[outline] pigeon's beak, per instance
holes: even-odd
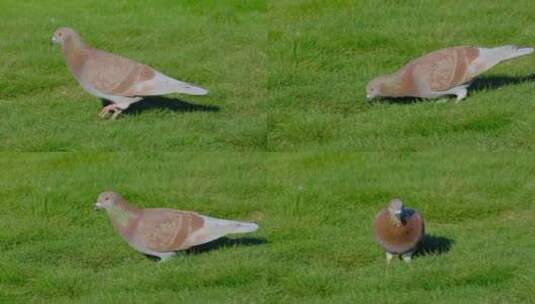
[[[367,93],[366,97],[368,101],[375,99],[377,96],[378,95],[368,94]]]
[[[101,204],[98,202],[96,202],[95,205],[94,209],[97,210],[102,208]]]
[[[52,38],[50,40],[50,44],[52,45],[56,43],[57,41],[55,37],[56,36],[52,36]]]

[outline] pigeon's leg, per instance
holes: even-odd
[[[122,111],[122,109],[119,109],[115,110],[110,119],[112,120],[116,119],[116,118]]]
[[[165,252],[163,253],[158,253],[157,255],[160,259],[159,263],[162,263],[168,261],[170,258],[175,256],[177,254],[174,252]]]
[[[387,263],[387,264],[391,264],[390,263],[394,256],[394,254],[387,252],[385,252]]]
[[[119,105],[114,103],[111,103],[106,106],[102,108],[102,109],[99,113],[99,117],[104,118],[110,114],[111,112],[111,119],[115,119],[122,111],[122,109]]]
[[[413,252],[411,252],[413,251],[402,254],[402,258],[404,262],[409,263],[410,263],[412,258]]]
[[[445,97],[448,95],[455,95],[457,98],[456,103],[457,103],[464,99],[467,95],[467,89],[470,84],[463,84],[465,85],[460,85],[444,91],[431,91],[429,94],[428,98],[436,98]]]
[[[115,119],[122,111],[121,107],[119,105],[115,104],[111,104],[104,107],[99,114],[99,115],[101,118],[105,118],[109,115],[111,114],[111,119]]]
[[[111,103],[107,105],[102,108],[99,113],[98,116],[102,118],[109,112],[111,107],[112,107],[113,103]]]
[[[463,100],[467,95],[467,89],[469,85],[470,84],[466,84],[458,86],[452,88],[449,90],[448,91],[449,94],[456,95],[456,103],[457,103]]]
[[[456,103],[457,103],[463,100],[467,95],[467,91],[466,87],[464,87],[458,90],[456,94],[457,98],[456,99]]]

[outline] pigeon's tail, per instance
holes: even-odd
[[[247,233],[256,231],[258,229],[258,225],[254,223],[235,222],[233,225],[233,226],[230,233]]]
[[[218,231],[221,235],[239,233],[244,233],[253,232],[258,229],[258,225],[254,223],[240,222],[213,218],[204,216],[207,226],[213,231]]]
[[[209,93],[206,89],[184,82],[174,79],[154,70],[155,76],[149,80],[139,83],[139,90],[144,94],[139,94],[143,96],[158,95],[162,95],[174,93],[178,93],[192,95],[206,95]]]
[[[517,48],[516,53],[515,51],[515,56],[510,58],[518,57],[531,54],[534,52],[534,48],[529,47],[525,47],[523,48]]]
[[[512,45],[503,46],[492,48],[479,48],[479,54],[477,58],[471,63],[469,67],[469,71],[471,71],[472,77],[474,77],[486,71],[501,62],[507,60],[522,56],[528,55],[533,53],[534,49],[529,47],[520,48],[516,46]]]
[[[177,93],[179,93],[191,95],[206,95],[209,93],[206,89],[192,85],[188,83],[183,82],[176,80],[175,79],[172,85]]]
[[[520,48],[516,46],[512,45],[508,45],[506,46],[498,47],[491,49],[493,51],[495,58],[499,61],[503,61],[531,54],[534,50],[533,48],[529,47]]]

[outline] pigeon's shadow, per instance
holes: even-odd
[[[446,237],[437,236],[426,234],[423,240],[415,254],[416,257],[431,255],[440,255],[448,252],[454,244],[454,240],[450,239]]]
[[[527,82],[531,82],[535,81],[535,74],[529,74],[531,75],[517,77],[513,76],[500,75],[490,76],[484,76],[476,78],[472,83],[468,89],[469,93],[470,91],[474,92],[484,90],[494,90],[505,86],[521,84]]]
[[[195,255],[205,253],[210,251],[228,247],[243,246],[252,246],[261,245],[267,243],[267,240],[263,238],[254,238],[248,237],[232,239],[227,237],[222,237],[211,242],[196,246],[189,249],[183,253],[190,255],[191,254]]]
[[[483,76],[475,78],[472,82],[468,88],[468,94],[479,91],[486,90],[495,90],[505,86],[514,85],[535,81],[535,74],[531,74],[526,76],[509,76],[503,75]],[[429,99],[426,99],[414,97],[403,97],[399,98],[387,97],[382,97],[375,100],[371,100],[372,103],[401,104],[411,104],[425,101],[429,101]],[[443,100],[444,98],[453,99],[456,97],[452,95],[447,97],[441,98]]]
[[[396,97],[398,98],[392,97],[379,97],[379,98],[368,101],[371,103],[386,104],[398,104],[405,105],[417,103],[426,101],[426,99],[414,97]]]
[[[156,109],[167,110],[175,112],[216,112],[220,111],[220,107],[212,105],[205,105],[195,104],[185,101],[179,99],[160,96],[148,96],[137,102],[130,105],[127,109],[122,112],[122,114],[131,115],[142,113],[142,112]],[[103,106],[109,105],[110,101],[103,99],[102,102]]]
[[[243,246],[252,246],[261,245],[267,243],[267,240],[263,238],[251,238],[249,237],[233,239],[227,237],[223,237],[201,245],[198,245],[184,251],[177,252],[177,255],[183,254],[186,255],[195,255],[204,253],[219,249],[228,247]],[[157,261],[161,260],[158,257],[149,255],[144,255],[149,259],[153,261]]]

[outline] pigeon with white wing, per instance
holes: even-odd
[[[241,222],[214,218],[187,211],[163,208],[154,208],[140,209],[132,206],[116,192],[103,192],[99,196],[95,205],[95,209],[105,209],[114,228],[127,243],[136,250],[144,254],[159,257],[162,262],[175,255],[177,251],[183,250],[215,240],[229,234],[254,232],[259,227],[254,223]]]
[[[104,117],[110,115],[113,120],[124,110],[128,108],[131,104],[139,101],[145,96],[163,95],[173,93],[177,93],[193,95],[207,95],[207,90],[188,83],[176,80],[163,74],[144,64],[110,53],[90,47],[82,41],[80,37],[73,29],[64,27],[56,30],[52,37],[52,43],[56,43],[61,45],[64,58],[70,71],[84,89],[91,94],[97,97],[111,102],[101,110],[99,116]]]
[[[467,90],[473,78],[493,67],[500,62],[533,53],[534,49],[529,47],[522,48],[512,45],[491,48],[463,46],[447,48],[432,52],[410,62],[393,74],[378,77],[370,81],[367,86],[367,98],[372,99],[378,97],[404,97],[437,98],[448,95],[455,95],[459,102],[467,96]]]

